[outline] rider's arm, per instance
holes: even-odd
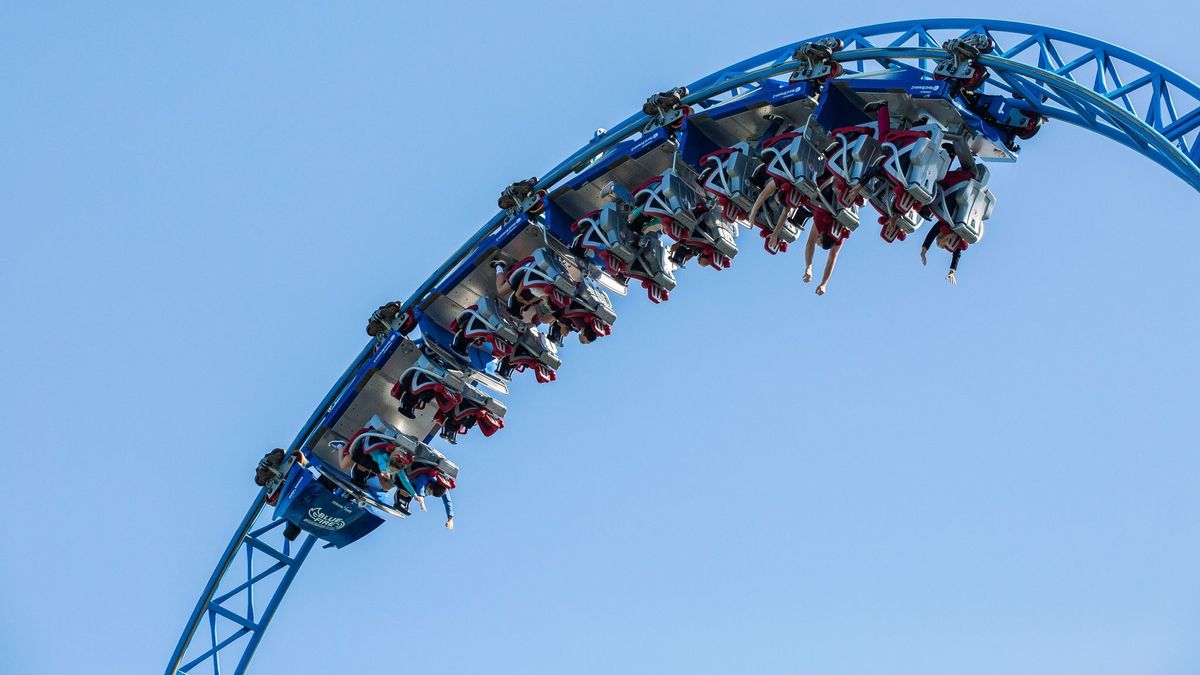
[[[748,221],[752,227],[755,222],[756,215],[768,198],[776,191],[777,187],[774,180],[768,180],[767,184],[760,192],[749,212]]]
[[[925,237],[921,247],[924,250],[928,250],[932,245],[938,234],[938,227],[935,225],[931,226]]]
[[[405,489],[410,495],[416,495],[416,492],[406,473],[402,470],[400,470],[395,473],[395,478],[399,483],[399,485]]]
[[[805,245],[805,261],[806,269],[811,270],[817,241],[818,237],[820,236],[816,227],[815,226],[811,229]]]
[[[953,254],[951,263],[950,268],[951,271],[956,271],[962,253],[961,249],[956,249]]]
[[[839,243],[830,249],[823,275],[821,283],[822,286],[826,285],[830,279],[832,274],[838,257],[843,244]]]
[[[500,297],[504,297],[511,293],[513,289],[508,282],[507,275],[503,268],[498,268],[496,271],[496,282],[497,292]]]

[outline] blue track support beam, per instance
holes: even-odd
[[[184,635],[173,654],[166,672],[170,675],[206,672],[210,669],[216,675],[222,673],[221,655],[238,657],[232,673],[244,673],[281,600],[316,541],[315,537],[307,534],[299,544],[283,539],[282,532],[285,521],[270,519],[260,492],[231,541],[192,615]],[[230,570],[240,568],[239,561],[244,563],[245,581],[227,589],[222,589],[222,582],[231,583]],[[198,643],[194,638],[198,632],[207,634],[207,640]],[[265,606],[258,603],[265,597]]]
[[[316,541],[314,536],[306,534],[299,546],[282,538],[284,521],[272,519],[266,512],[265,494],[260,490],[222,555],[184,629],[165,671],[166,675],[198,673],[210,662],[213,675],[221,675],[221,654],[237,658],[234,675],[244,673],[283,596]],[[375,345],[373,341],[364,348],[322,400],[291,444],[289,452],[301,447],[315,430],[320,420],[346,388],[359,368],[371,358]],[[245,564],[245,576],[242,582],[232,586],[234,578],[227,579],[239,557]],[[255,590],[267,590],[271,594],[256,617]],[[235,609],[228,604],[240,595],[245,597],[244,609]],[[197,645],[194,638],[198,632],[208,632],[207,645]],[[256,568],[255,550],[261,554]],[[224,630],[230,622],[237,626]]]
[[[992,37],[996,48],[978,59],[993,73],[984,90],[1019,96],[1022,109],[1088,129],[1141,153],[1200,191],[1200,86],[1148,58],[1099,40],[1063,30],[1019,22],[960,18],[943,18],[885,23],[814,36],[751,57],[687,85],[690,93],[684,102],[702,110],[762,88],[765,80],[781,81],[794,67],[792,55],[801,44],[827,37],[841,38],[845,48],[833,56],[852,74],[915,68],[929,73],[946,54],[940,47],[947,39],[983,32]],[[264,516],[264,495],[260,492],[229,543],[189,619],[167,667],[167,675],[211,670],[220,675],[222,654],[237,659],[232,673],[243,674],[280,602],[316,540],[309,534],[298,546],[282,539],[283,522]],[[640,111],[599,135],[541,177],[537,187],[549,190],[588,168],[593,160],[643,131],[649,119]],[[496,214],[459,248],[407,299],[401,311],[411,310],[478,253],[481,245],[503,228],[508,218],[504,212]],[[348,401],[350,383],[373,354],[376,342],[368,343],[303,426],[288,451],[301,448],[320,427],[320,421],[341,402]],[[239,556],[245,560],[245,580],[228,587],[225,582]],[[255,589],[269,589],[266,605],[256,614]],[[193,638],[207,626],[208,641],[199,646]]]

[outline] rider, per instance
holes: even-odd
[[[542,323],[550,327],[550,339],[561,345],[570,330],[570,326],[559,322],[555,312],[544,291],[534,288],[527,288],[517,291],[509,282],[505,263],[499,259],[490,263],[496,272],[495,282],[498,296],[505,304],[510,313],[527,323],[534,324]]]
[[[814,225],[807,239],[805,249],[805,262],[806,266],[803,281],[808,284],[813,278],[812,270],[815,247],[819,244],[822,249],[829,252],[822,279],[816,290],[816,295],[824,295],[844,241],[850,237],[850,230],[837,222],[833,215],[823,209],[814,209],[813,214]]]
[[[943,224],[931,227],[925,238],[920,251],[920,257],[923,266],[927,264],[927,252],[936,239],[937,247],[952,252],[951,264],[946,279],[952,284],[956,285],[956,271],[962,252],[968,248],[968,244],[947,225]]]
[[[411,494],[415,492],[406,472],[407,467],[411,464],[412,457],[385,440],[373,437],[362,437],[363,432],[359,432],[343,447],[340,459],[340,469],[350,472],[352,483],[360,487],[366,487],[367,479],[376,476],[383,490],[389,490],[394,486],[396,481]],[[408,515],[407,504],[400,510]],[[423,500],[419,500],[423,507]]]
[[[404,486],[407,492],[398,488],[395,497],[395,506],[405,513],[409,513],[408,501],[415,497],[422,511],[427,511],[424,499],[426,493],[442,499],[447,518],[445,528],[454,530],[453,513],[453,502],[448,490],[455,488],[455,480],[441,472],[437,468],[429,466],[414,467],[410,465],[407,470],[406,480],[412,480]]]
[[[454,480],[432,468],[422,468],[412,472],[412,484],[415,488],[414,494],[418,500],[421,510],[426,510],[423,498],[428,490],[429,494],[442,499],[446,516],[445,527],[450,530],[454,529],[453,501],[448,491],[455,486]]]

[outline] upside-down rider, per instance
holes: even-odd
[[[454,521],[453,502],[449,491],[455,487],[455,480],[432,467],[424,466],[410,466],[407,471],[407,480],[412,481],[404,487],[409,490],[406,496],[399,488],[396,494],[396,506],[406,513],[408,512],[408,497],[417,499],[418,504],[422,511],[427,511],[424,499],[427,493],[432,496],[441,498],[446,515],[445,527],[450,530],[454,530]]]
[[[412,457],[395,446],[382,439],[362,436],[362,432],[353,437],[342,449],[339,468],[350,473],[352,483],[360,487],[365,487],[369,478],[376,477],[383,491],[389,490],[397,483],[411,494],[415,492],[406,472],[412,461]],[[407,515],[409,514],[406,502],[400,510]],[[418,500],[423,509],[423,500]]]
[[[946,224],[936,224],[930,228],[925,238],[920,251],[920,258],[923,266],[927,264],[927,252],[932,244],[936,241],[937,247],[951,252],[952,254],[950,267],[946,278],[951,284],[956,285],[956,271],[962,252],[968,248],[968,244]]]
[[[937,247],[952,253],[950,268],[945,278],[953,285],[957,284],[956,274],[961,255],[970,245],[954,231],[950,223],[946,222],[934,211],[927,207],[923,209],[922,215],[935,221],[930,228],[922,244],[920,255],[922,266],[927,265],[927,252],[935,242]],[[957,159],[960,165],[958,169],[947,171],[945,176],[937,184],[943,189],[949,188],[975,177],[975,172],[965,167],[952,146],[948,145],[946,147],[952,158]]]
[[[813,214],[814,225],[807,239],[805,247],[805,269],[803,280],[806,284],[813,279],[813,263],[815,248],[819,245],[822,250],[828,251],[828,256],[821,280],[816,289],[816,295],[824,295],[833,272],[843,244],[850,237],[850,230],[838,222],[829,212],[822,209],[814,209]]]
[[[503,302],[510,313],[526,323],[536,325],[540,323],[550,327],[549,337],[557,344],[561,345],[571,330],[569,325],[560,322],[545,292],[536,288],[516,289],[509,281],[508,273],[505,263],[500,260],[495,260],[491,264],[497,274],[495,280],[498,297]]]

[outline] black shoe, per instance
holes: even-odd
[[[415,415],[412,409],[408,408],[404,406],[397,407],[399,413],[406,417],[410,419],[415,419]]]
[[[285,526],[283,533],[284,538],[290,541],[295,541],[302,531],[302,529],[296,524],[289,521]]]
[[[411,512],[410,507],[408,502],[397,500],[394,505],[397,510],[406,516],[410,516]]]

